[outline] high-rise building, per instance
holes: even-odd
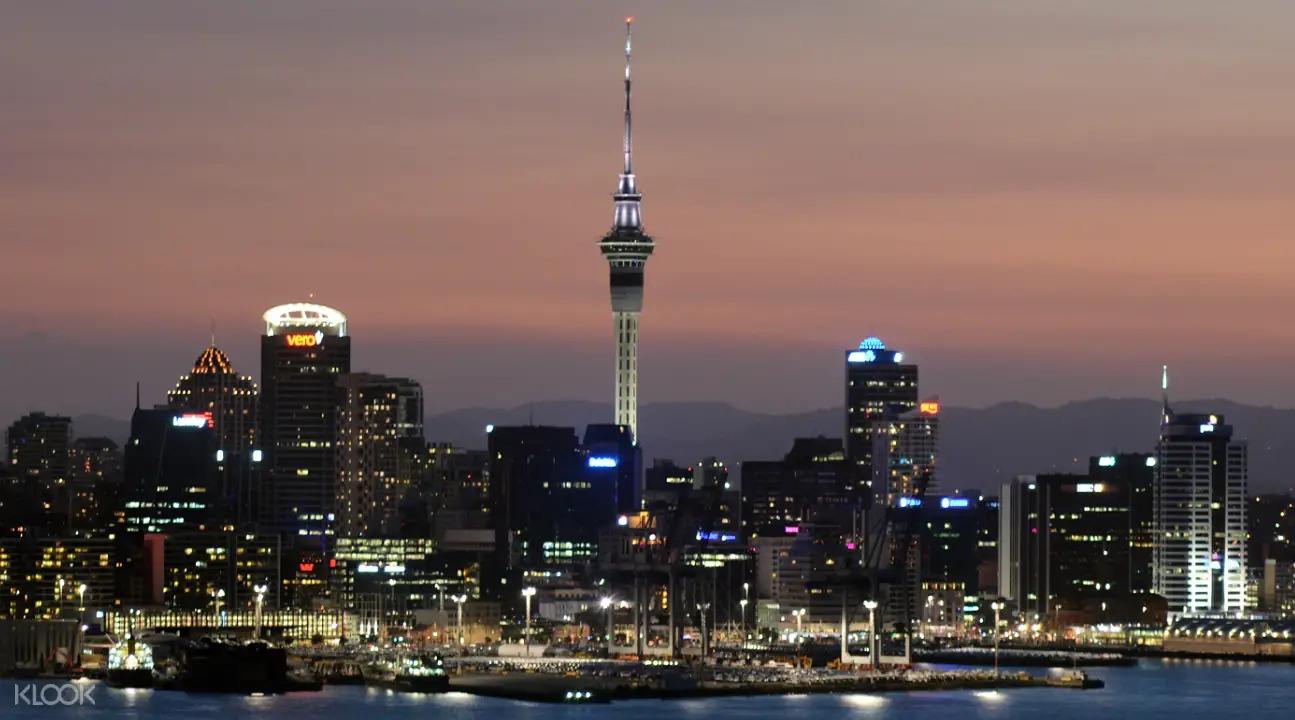
[[[795,439],[792,448],[781,461],[750,461],[741,463],[742,519],[744,537],[759,536],[781,537],[787,529],[808,521],[811,509],[817,509],[819,517],[832,508],[844,519],[842,523],[848,528],[852,495],[852,482],[841,439],[821,437]]]
[[[1154,489],[1155,541],[1153,556],[1154,590],[1166,599],[1171,614],[1238,613],[1246,610],[1246,491],[1248,476],[1246,442],[1233,440],[1233,428],[1220,415],[1176,413],[1165,403],[1156,458]]]
[[[260,515],[266,529],[302,537],[323,538],[335,512],[337,413],[337,377],[350,372],[351,340],[347,333],[347,319],[340,311],[321,305],[298,303],[277,306],[264,313],[265,331],[261,345],[260,444],[265,454],[264,487],[260,500]]]
[[[71,509],[70,468],[70,450],[72,434],[72,421],[69,417],[51,415],[41,412],[33,412],[21,417],[8,428],[6,436],[8,462],[16,483],[29,507],[24,510],[22,519],[28,529],[34,529],[53,535],[62,535],[66,530]]]
[[[890,349],[878,337],[868,337],[857,348],[846,352],[846,436],[845,445],[847,458],[852,464],[861,485],[863,500],[871,502],[872,487],[879,481],[884,482],[887,467],[873,462],[874,454],[884,449],[892,434],[890,424],[903,414],[918,408],[918,369],[916,365],[904,363],[904,353]]]
[[[124,454],[123,510],[122,515],[126,531],[131,534],[180,532],[201,530],[226,519],[229,506],[221,481],[224,456],[220,451],[210,415],[204,412],[187,413],[159,407],[152,409],[136,409],[132,415],[130,436]]]
[[[366,373],[348,373],[338,377],[337,494],[336,507],[338,535],[344,537],[393,537],[399,534],[399,507],[406,494],[420,483],[418,473],[423,469],[426,444],[423,438],[423,394],[421,385],[413,380]]]
[[[123,469],[121,451],[112,439],[101,437],[76,438],[70,450],[71,505],[69,519],[69,529],[72,534],[106,532],[111,522],[111,511],[119,497]]]
[[[202,351],[188,374],[181,376],[175,387],[167,395],[168,406],[174,409],[210,413],[220,448],[228,454],[244,454],[256,448],[257,407],[258,389],[251,377],[238,374],[223,351],[212,345]]]
[[[935,494],[938,490],[936,471],[938,448],[940,406],[938,400],[923,400],[917,409],[905,412],[893,419],[882,419],[874,423],[874,463],[878,469],[873,473],[874,492],[885,495],[888,504],[894,505],[900,498]]]
[[[631,19],[627,19],[625,52],[626,56],[623,150],[624,165],[614,197],[615,209],[611,228],[598,245],[610,268],[610,285],[616,353],[614,424],[628,426],[633,436],[637,439],[637,409],[638,331],[643,302],[644,271],[646,262],[654,249],[654,240],[644,232],[641,214],[641,195],[638,191],[632,163],[631,81],[630,70],[631,42]]]
[[[1110,601],[1150,592],[1148,532],[1151,522],[1150,492],[1157,459],[1149,455],[1128,453],[1091,458],[1088,474],[1047,474],[1022,476],[1004,484],[1000,501],[999,594],[1017,602],[1020,611],[1056,618],[1063,609],[1073,610],[1093,599]]]
[[[33,412],[21,417],[8,428],[6,438],[9,465],[20,479],[36,479],[42,487],[53,488],[65,485],[69,478],[69,451],[72,435],[72,422],[69,417],[48,415],[42,412]]]
[[[579,445],[573,428],[537,426],[494,427],[489,434],[490,481],[499,569],[507,573],[536,568],[586,565],[596,559],[599,530],[615,522],[619,466],[634,462],[633,458],[612,454],[614,446],[600,446],[595,454]]]
[[[222,456],[220,484],[229,491],[231,518],[246,523],[256,520],[259,487],[260,453],[257,443],[258,387],[250,376],[237,374],[225,353],[212,344],[202,351],[188,374],[181,376],[177,384],[167,395],[167,406],[175,410],[208,415]]]

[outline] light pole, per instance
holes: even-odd
[[[87,589],[87,585],[85,583],[81,583],[78,587],[79,605],[80,612],[84,612],[85,608],[84,599],[85,593]]]
[[[868,600],[863,603],[869,614],[869,627],[868,631],[870,664],[874,670],[879,666],[877,655],[879,650],[879,646],[875,641],[876,632],[875,613],[878,603],[874,600]]]
[[[745,609],[749,603],[748,599],[744,597],[743,599],[739,601],[740,609],[740,617],[741,633],[743,642],[747,641],[747,621],[745,613]]]
[[[220,613],[226,593],[224,589],[222,588],[211,592],[214,599],[216,626],[219,627],[221,623],[220,620]]]
[[[395,578],[389,578],[388,582],[389,590],[389,594],[388,625],[395,624],[396,613],[395,592],[395,588],[396,582]]]
[[[260,639],[262,633],[263,603],[267,588],[266,584],[254,585],[255,599],[255,638]]]
[[[463,605],[467,598],[466,594],[452,595],[451,599],[457,604],[456,630],[456,634],[459,646],[462,647],[464,643],[463,630]]]
[[[530,658],[531,613],[531,599],[536,593],[536,588],[532,586],[524,587],[522,592],[525,602],[525,628],[524,633],[525,653],[527,658]]]
[[[62,606],[64,591],[66,580],[61,575],[57,579],[58,595],[57,610],[57,614],[61,615]]]
[[[805,612],[805,608],[792,610],[792,614],[795,619],[797,639],[799,641],[802,634],[802,622]]]
[[[1000,617],[1000,613],[1004,606],[1002,602],[994,601],[991,606],[994,611],[995,618],[994,631],[994,673],[997,678],[999,675],[999,638],[1000,634],[999,629]]]
[[[607,655],[609,659],[612,655],[613,635],[613,611],[612,609],[614,601],[612,597],[602,597],[599,602],[600,606],[606,614],[606,631]]]

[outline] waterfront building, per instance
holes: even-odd
[[[161,574],[145,573],[151,579],[161,579],[160,594],[157,588],[149,588],[148,596],[160,596],[166,606],[177,609],[215,612],[217,603],[228,612],[243,610],[253,607],[258,585],[266,588],[264,607],[279,607],[281,561],[281,540],[278,535],[216,530],[195,532],[175,532],[150,537],[153,552],[160,550],[163,566]]]
[[[1155,535],[1153,558],[1153,582],[1155,591],[1167,600],[1171,614],[1241,613],[1246,610],[1247,559],[1246,552],[1248,459],[1246,443],[1233,438],[1233,428],[1218,414],[1173,412],[1165,401],[1159,441],[1157,448],[1153,496]]]
[[[302,538],[313,538],[316,545],[323,546],[334,519],[336,494],[337,378],[350,371],[351,346],[346,317],[339,311],[322,305],[297,303],[277,306],[264,313],[265,332],[261,340],[260,440],[265,457],[265,477],[259,512],[264,528]]]
[[[105,607],[116,602],[116,557],[114,541],[106,537],[36,537],[29,535],[22,537],[0,538],[0,617],[38,619],[79,616],[81,608]]]
[[[1055,620],[1061,613],[1095,601],[1112,608],[1129,597],[1148,593],[1147,499],[1157,458],[1144,454],[1121,454],[1091,458],[1088,474],[1057,474],[1022,476],[1004,484],[1001,497],[999,551],[999,595],[1015,601],[1020,612]],[[1128,601],[1128,606],[1147,604],[1147,599]]]
[[[426,444],[423,438],[423,394],[421,385],[413,380],[366,373],[348,373],[338,377],[338,433],[336,441],[337,494],[336,505],[336,533],[343,537],[394,537],[400,534],[400,506],[407,494],[419,488],[426,465]]]
[[[614,424],[628,427],[632,437],[637,438],[637,396],[639,323],[643,305],[644,272],[647,259],[653,252],[656,242],[644,232],[641,210],[641,195],[637,189],[633,163],[630,60],[631,56],[631,24],[627,19],[625,50],[623,166],[616,191],[613,195],[615,208],[611,230],[600,240],[599,247],[610,268],[610,287],[613,316],[613,334],[616,345],[614,395]]]

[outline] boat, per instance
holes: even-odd
[[[1089,676],[1084,670],[1073,670],[1049,677],[1046,681],[1049,686],[1079,689],[1099,689],[1104,687],[1104,681]]]
[[[440,654],[427,653],[423,654],[401,655],[382,658],[366,666],[364,673],[367,684],[402,692],[433,693],[440,693],[449,691],[449,677]]]
[[[145,643],[137,641],[133,634],[129,634],[124,642],[114,645],[109,649],[107,665],[106,682],[112,688],[152,688],[154,679],[153,674],[154,666],[151,647]]]
[[[288,690],[286,653],[283,648],[273,647],[259,641],[241,644],[205,638],[182,648],[179,688],[189,692],[207,692],[249,694],[278,694]]]

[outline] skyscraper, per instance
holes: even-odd
[[[1232,439],[1233,430],[1220,415],[1175,413],[1165,399],[1157,448],[1153,494],[1155,541],[1153,552],[1153,572],[1155,591],[1167,600],[1170,613],[1187,614],[1216,612],[1237,613],[1246,609],[1246,490],[1248,475],[1246,443]]]
[[[419,479],[415,475],[423,467],[426,444],[423,438],[423,394],[421,385],[413,380],[368,373],[348,373],[338,378],[339,406],[337,449],[337,533],[343,537],[396,536],[398,529],[399,503]]]
[[[265,454],[265,487],[261,498],[260,515],[267,528],[300,536],[322,536],[334,510],[335,492],[337,417],[337,377],[350,371],[351,344],[344,313],[322,305],[298,303],[277,306],[264,313],[265,333],[262,339],[262,387],[260,411],[261,443]]]
[[[642,305],[645,263],[654,250],[654,240],[644,232],[641,215],[641,195],[637,190],[632,163],[631,80],[630,70],[632,18],[626,18],[626,49],[623,154],[624,165],[614,197],[615,211],[611,229],[600,241],[600,248],[610,267],[610,287],[613,315],[613,327],[617,350],[616,356],[614,424],[628,426],[637,439],[637,385],[638,331]]]
[[[251,377],[237,374],[225,353],[213,345],[205,348],[197,358],[191,372],[181,377],[175,387],[167,395],[168,406],[174,409],[201,412],[210,412],[220,448],[228,454],[243,454],[255,447],[255,438],[258,388]]]
[[[870,499],[872,486],[879,473],[884,480],[885,463],[874,469],[873,456],[878,449],[883,449],[891,434],[888,423],[905,413],[918,408],[918,370],[916,365],[904,363],[904,353],[889,349],[878,337],[868,337],[857,348],[846,352],[846,457],[854,466],[860,484],[865,488],[865,497]]]

